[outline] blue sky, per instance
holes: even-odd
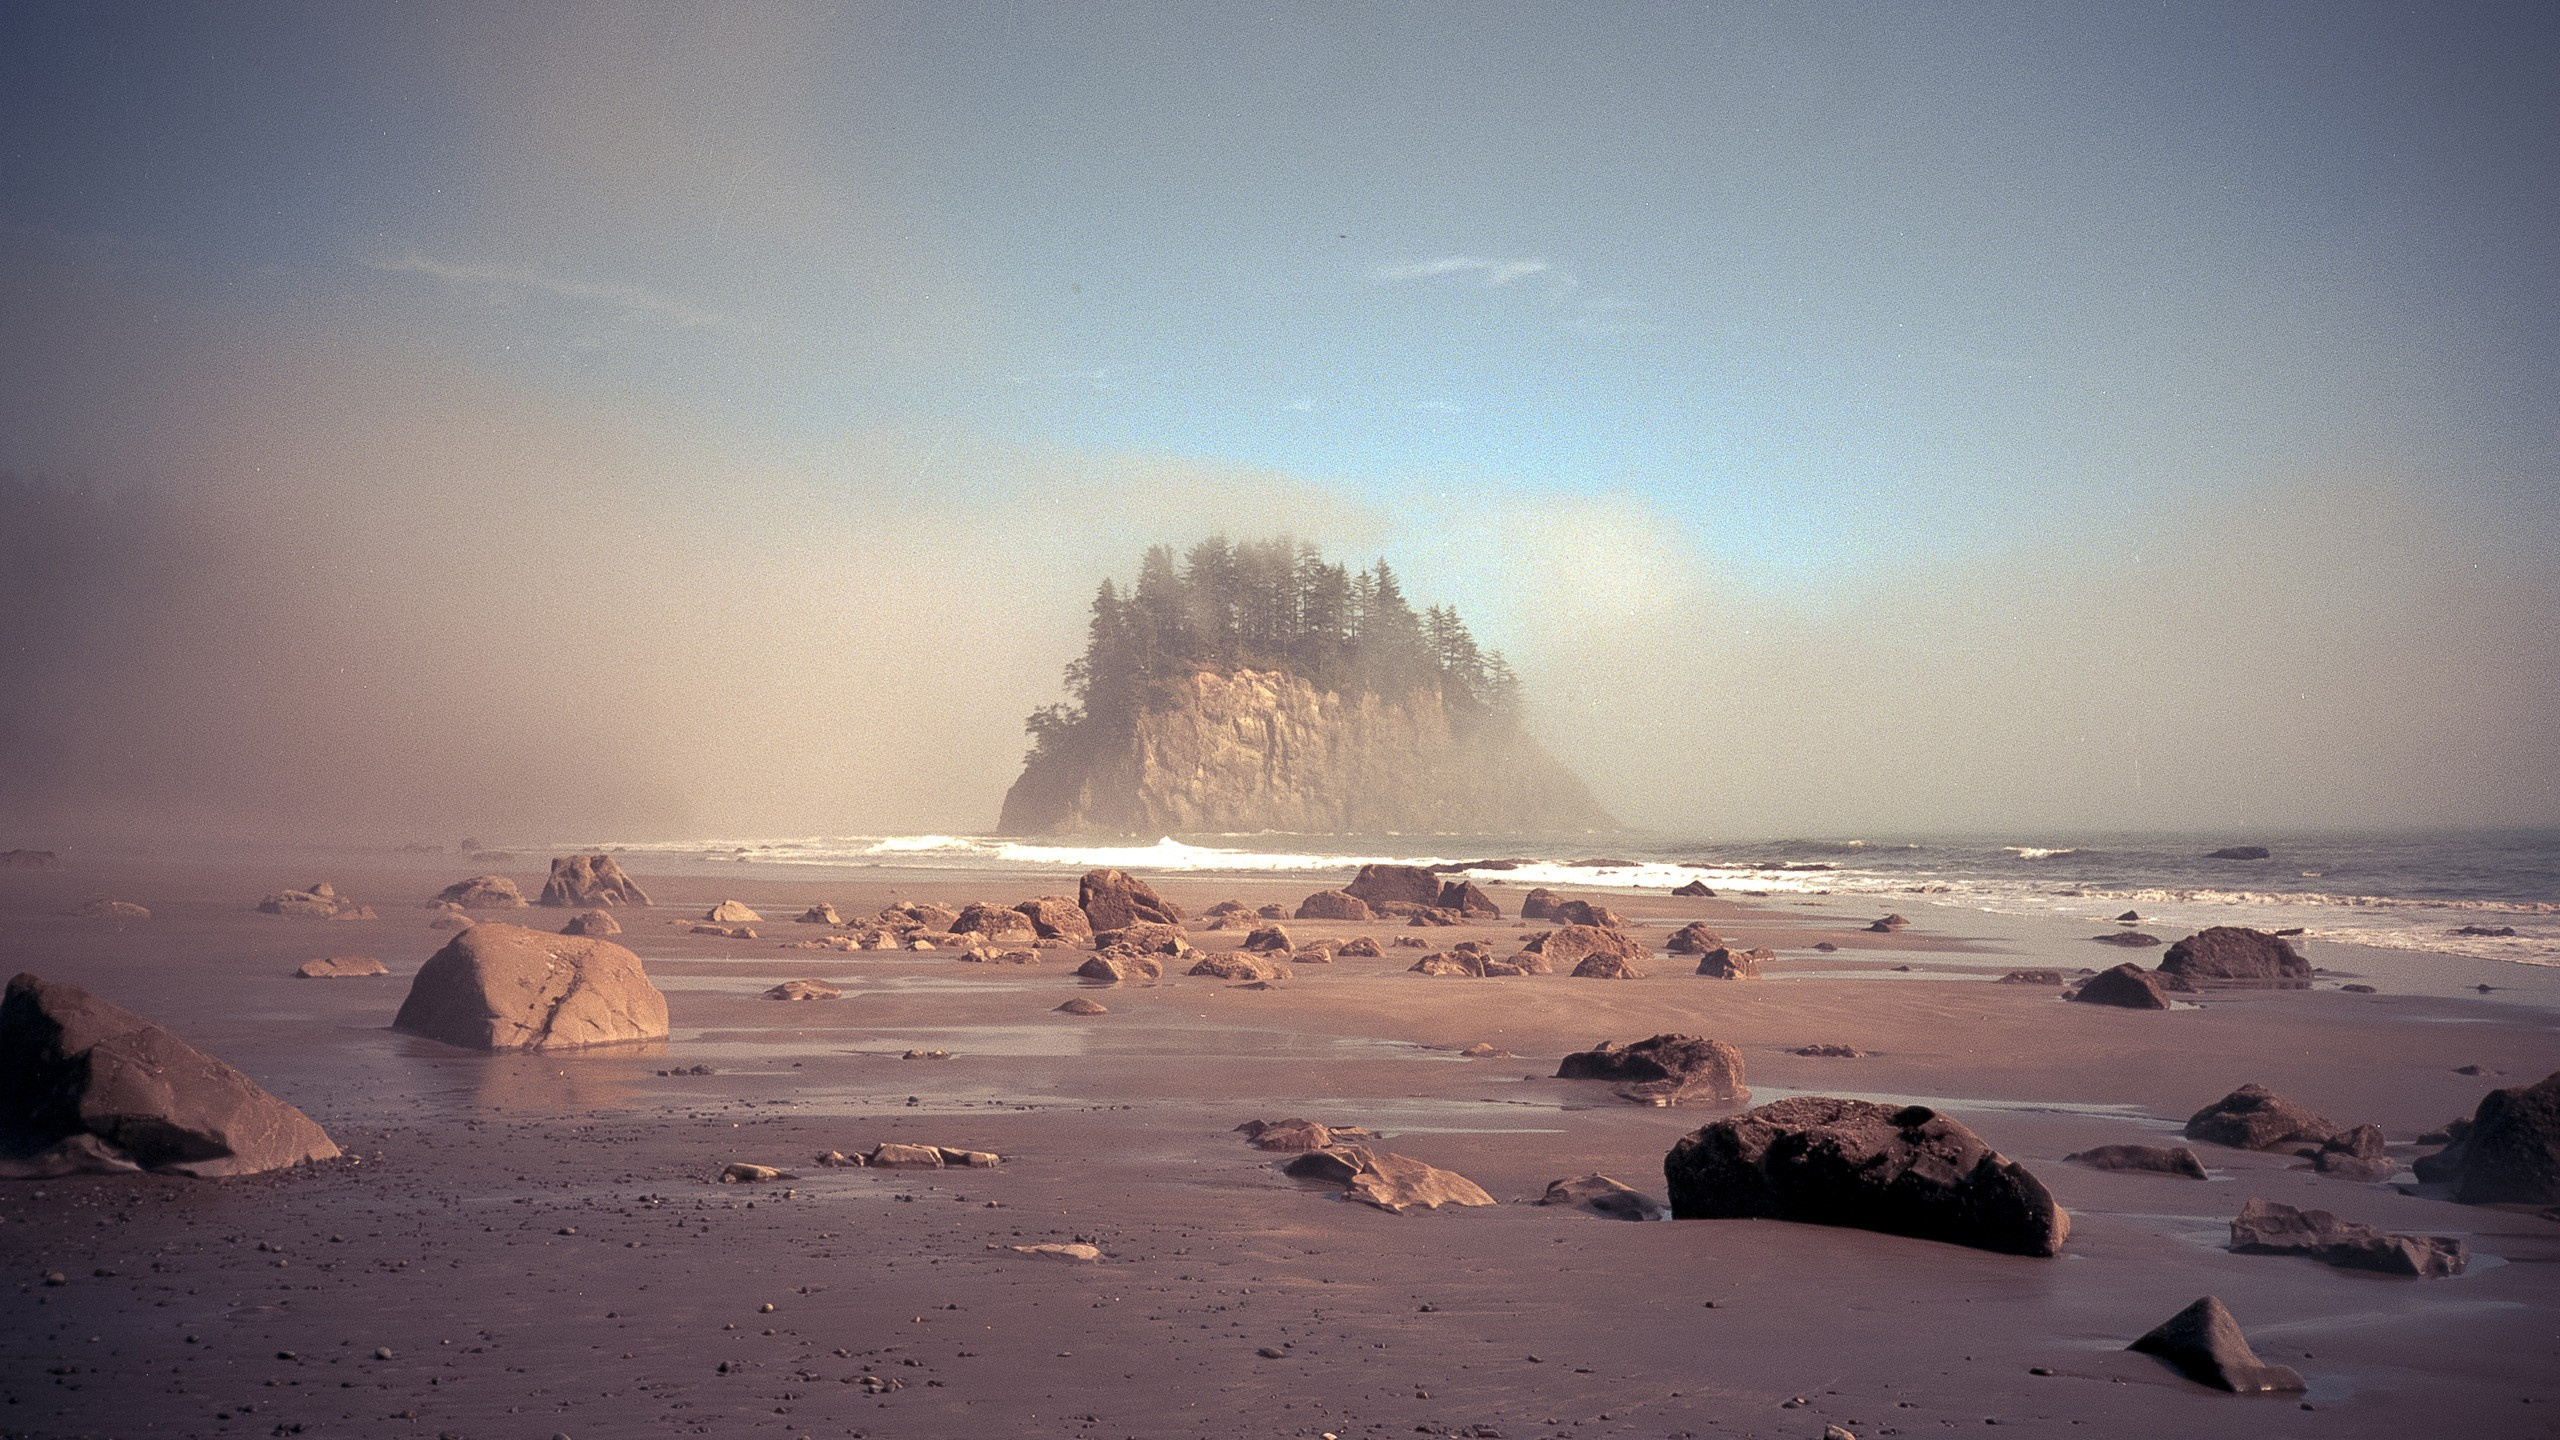
[[[936,5],[745,11],[608,6],[17,6],[0,13],[0,239],[26,307],[78,286],[134,317],[92,353],[1,337],[0,469],[222,480],[155,447],[169,356],[333,354],[437,390],[481,388],[591,418],[635,415],[823,490],[1023,503],[1012,468],[947,459],[992,449],[1073,465],[1179,465],[1309,487],[1352,518],[1308,517],[1311,534],[1416,554],[1423,578],[1532,660],[1551,647],[1501,569],[1453,554],[1446,518],[1613,516],[1677,571],[1800,617],[1874,602],[1895,584],[1966,566],[1992,586],[2055,553],[2172,533],[2221,512],[2411,504],[2443,562],[2538,584],[2560,537],[2554,395],[2560,378],[2560,23],[2542,6],[1168,6]],[[816,459],[865,436],[906,447],[889,480]],[[1080,561],[1075,588],[1161,538],[1138,519]],[[2304,576],[2349,607],[2368,582]]]

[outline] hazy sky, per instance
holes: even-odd
[[[1016,766],[1022,713],[1053,696],[1092,585],[1154,542],[1291,529],[1351,559],[1380,553],[1520,662],[1539,731],[1632,823],[1697,834],[2560,822],[2560,14],[2547,6],[968,6],[54,6],[0,6],[0,472],[93,487],[87,508],[11,500],[0,838],[158,825],[441,837],[458,827],[561,836],[985,828]]]

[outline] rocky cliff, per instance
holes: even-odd
[[[1139,714],[1129,734],[1083,755],[1037,755],[1006,796],[999,828],[1004,834],[1164,834],[1271,830],[1307,833],[1441,832],[1472,833],[1577,830],[1614,826],[1583,785],[1514,724],[1461,734],[1437,690],[1421,690],[1394,702],[1372,694],[1342,696],[1280,671],[1201,671]]]

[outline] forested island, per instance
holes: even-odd
[[[999,828],[1006,834],[1279,831],[1325,833],[1580,830],[1613,824],[1579,781],[1561,768],[1521,727],[1519,682],[1499,652],[1483,649],[1452,606],[1414,607],[1384,559],[1360,571],[1326,560],[1315,546],[1284,537],[1233,543],[1221,535],[1195,544],[1179,558],[1162,544],[1147,550],[1133,586],[1103,580],[1093,601],[1086,650],[1065,668],[1066,699],[1031,714],[1025,770],[1007,795]]]

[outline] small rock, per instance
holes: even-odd
[[[2301,1375],[2288,1367],[2264,1363],[2255,1355],[2232,1314],[2217,1297],[2204,1296],[2131,1344],[2128,1349],[2161,1357],[2197,1383],[2236,1393],[2302,1392],[2306,1387]]]

